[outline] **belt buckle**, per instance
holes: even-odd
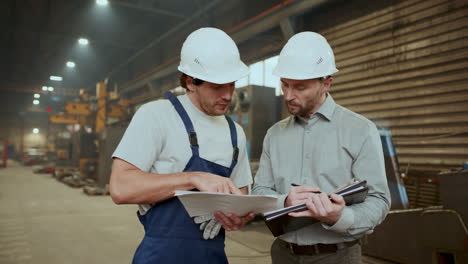
[[[320,252],[318,244],[313,244],[315,245],[311,245],[314,249],[314,253],[311,252],[310,256],[311,255],[319,255],[320,253]],[[289,249],[291,254],[295,255],[297,254],[294,249],[294,244],[292,243],[287,242]],[[299,254],[301,254],[300,252]]]
[[[314,246],[315,254],[317,255],[321,254],[320,253],[319,249],[318,244],[316,244],[312,245]]]
[[[292,243],[287,242],[289,249],[291,254],[295,255],[294,248]]]

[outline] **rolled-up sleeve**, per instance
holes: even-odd
[[[364,202],[345,207],[341,217],[335,224],[331,226],[323,224],[323,228],[333,231],[346,234],[352,236],[372,232],[373,228],[384,220],[389,210],[391,201],[385,172],[385,167],[381,141],[377,128],[373,124],[369,124],[369,132],[352,166],[352,172],[355,177],[361,180],[367,180],[367,184],[369,188],[368,195]]]

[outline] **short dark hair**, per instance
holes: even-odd
[[[182,73],[179,79],[180,86],[186,89],[187,89],[186,78],[187,76],[189,76],[184,73]],[[194,78],[192,76],[192,84],[193,84],[197,86],[203,84],[204,81],[200,79]]]
[[[179,79],[179,82],[180,86],[186,89],[187,89],[186,81],[186,77],[187,75],[183,73],[182,73]]]

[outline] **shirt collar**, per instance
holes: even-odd
[[[323,116],[329,121],[333,120],[332,119],[333,114],[336,107],[336,104],[334,100],[330,94],[328,93],[327,92],[327,97],[325,101],[322,105],[318,110],[317,113],[319,113]]]

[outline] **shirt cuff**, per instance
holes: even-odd
[[[333,225],[330,226],[330,225],[322,223],[322,227],[328,230],[329,230],[341,233],[345,233],[351,226],[354,222],[354,214],[353,210],[348,207],[345,207],[342,212],[342,214],[338,221]]]
[[[286,194],[284,195],[278,195],[277,206],[278,210],[279,208],[283,208],[285,207],[284,203],[285,205],[285,201],[288,195]]]

